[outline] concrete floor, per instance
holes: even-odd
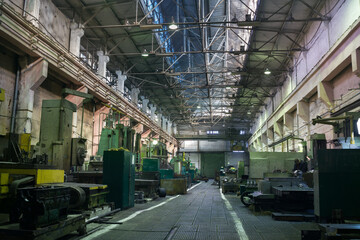
[[[301,230],[308,230],[317,229],[317,223],[275,221],[268,215],[255,216],[248,208],[244,207],[239,198],[235,195],[222,195],[219,190],[218,186],[211,185],[211,180],[207,183],[203,182],[191,190],[186,195],[182,195],[177,197],[169,196],[164,199],[158,199],[149,203],[143,204],[138,204],[133,208],[118,213],[109,221],[114,222],[120,221],[124,224],[92,224],[88,225],[88,232],[92,233],[81,239],[94,239],[98,240],[103,239],[128,239],[161,240],[166,239],[170,231],[174,228],[175,233],[171,239],[175,240],[192,239],[208,239],[213,240],[217,239],[230,240],[234,239],[279,240],[291,239],[292,240],[301,239],[300,234]]]

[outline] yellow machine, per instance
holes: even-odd
[[[25,168],[10,168],[10,165],[5,168],[0,168],[0,199],[6,198],[10,188],[14,181],[26,177],[33,177],[33,181],[34,185],[38,185],[52,183],[64,183],[64,170],[55,169]]]

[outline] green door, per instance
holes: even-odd
[[[219,171],[219,170],[225,163],[225,157],[224,153],[202,153],[201,156],[201,174],[209,178],[215,178],[215,171]]]

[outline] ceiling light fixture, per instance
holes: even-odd
[[[169,24],[169,29],[174,30],[176,30],[178,27],[179,26],[175,24],[174,17],[172,17],[172,22],[170,26]]]
[[[265,75],[267,75],[271,74],[271,72],[267,67],[264,72]]]
[[[174,54],[170,52],[166,52],[168,53],[165,52],[163,53],[155,53],[156,56],[163,57],[170,57],[174,56]]]
[[[159,143],[158,142],[155,138],[152,143],[155,145]]]
[[[197,107],[199,110],[201,108],[199,104]]]
[[[232,88],[229,86],[227,86],[226,89],[229,90]]]
[[[148,57],[149,55],[149,54],[145,48],[143,52],[143,53],[140,55],[144,57]]]
[[[150,29],[148,30],[157,29],[161,29],[162,27],[162,25],[160,24],[142,24],[138,26],[142,29]]]

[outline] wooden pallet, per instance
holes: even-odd
[[[69,215],[67,219],[55,224],[48,226],[36,229],[37,230],[28,230],[20,229],[19,223],[9,224],[0,226],[0,239],[15,240],[50,240],[57,239],[76,231],[81,235],[85,235],[86,231],[85,217],[82,215]]]

